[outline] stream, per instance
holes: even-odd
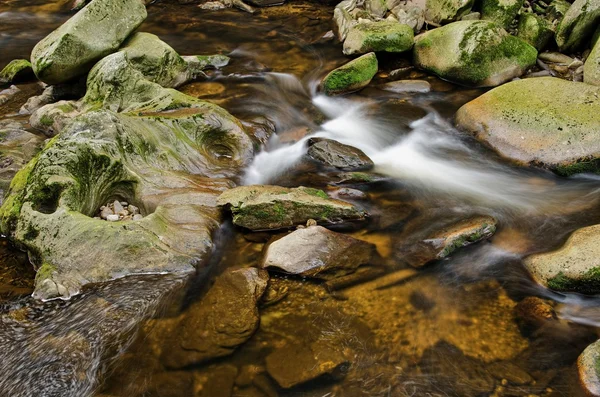
[[[248,233],[226,222],[218,230],[210,263],[191,277],[168,275],[131,276],[104,284],[86,286],[81,294],[67,301],[40,302],[30,296],[35,275],[26,255],[3,239],[0,246],[0,397],[175,396],[231,397],[452,396],[581,396],[575,363],[584,348],[599,337],[600,301],[597,297],[551,291],[536,284],[524,270],[521,258],[560,247],[573,230],[600,222],[600,178],[588,174],[565,178],[544,170],[513,165],[453,126],[453,115],[459,107],[485,91],[456,86],[410,68],[402,78],[428,80],[432,92],[399,94],[377,88],[393,71],[410,65],[409,59],[384,57],[378,74],[368,88],[346,97],[328,98],[317,93],[318,81],[329,71],[345,62],[339,44],[329,36],[332,7],[314,2],[296,1],[251,15],[238,10],[204,11],[194,5],[162,0],[149,6],[148,18],[139,30],[154,33],[182,54],[226,54],[233,58],[229,66],[179,88],[182,92],[220,105],[244,122],[275,129],[275,135],[253,131],[263,145],[251,164],[235,181],[240,184],[270,184],[288,187],[307,186],[333,194],[343,187],[358,189],[366,195],[341,197],[365,209],[371,215],[365,228],[344,227],[339,230],[374,244],[386,274],[340,290],[307,279],[273,274],[269,283],[269,299],[259,304],[260,324],[256,333],[233,353],[198,365],[167,369],[159,359],[174,340],[164,337],[180,325],[178,319],[206,294],[215,279],[227,269],[257,265],[270,233]],[[27,58],[35,43],[70,17],[68,1],[4,0],[0,6],[0,69],[14,58]],[[431,231],[472,216],[494,216],[499,225],[492,239],[474,244],[409,276],[383,285],[376,282],[406,269],[405,248]],[[265,370],[265,358],[286,339],[304,350],[335,344],[342,346],[354,358],[338,371],[286,389],[278,386]],[[341,182],[337,175],[302,161],[309,138],[327,138],[359,148],[373,160],[378,180]],[[520,314],[517,303],[528,297],[540,297],[553,307],[555,317],[532,330]],[[27,118],[16,111],[28,97],[43,91],[37,82],[19,86],[24,95],[0,107],[0,118],[27,124]],[[293,372],[304,363],[290,356],[275,363]]]

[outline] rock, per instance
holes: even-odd
[[[3,90],[0,90],[0,105],[2,105],[6,103],[12,99],[16,94],[20,92],[20,89],[16,86],[15,85],[11,85],[10,87]]]
[[[387,6],[385,0],[365,0],[365,8],[373,18],[383,18],[388,11]]]
[[[361,265],[368,264],[374,252],[374,245],[343,234],[333,232],[321,226],[310,226],[293,232],[269,244],[266,249],[262,264],[263,268],[282,271],[286,273],[307,277],[328,280],[354,272]]]
[[[464,21],[471,20],[480,20],[481,18],[481,13],[479,12],[472,12],[470,13],[465,15],[460,19]]]
[[[600,129],[600,87],[548,77],[514,81],[490,91],[460,108],[456,115],[456,122],[458,126],[471,132],[479,139],[487,143],[502,155],[521,163],[540,165],[554,170],[562,175],[598,170],[595,160],[600,156],[600,141],[595,134],[589,132]]]
[[[576,292],[587,294],[594,294],[600,292],[600,225],[595,225],[576,230],[561,248],[551,252],[531,255],[523,261],[526,268],[537,282],[554,290]]]
[[[515,316],[520,328],[525,334],[529,334],[543,327],[551,321],[557,321],[557,316],[551,304],[541,298],[530,296],[519,302],[515,308]]]
[[[368,170],[374,167],[373,161],[359,149],[351,146],[342,144],[336,141],[328,139],[313,138],[309,140],[309,147],[306,155],[311,159],[326,166],[336,168],[341,170],[350,171]]]
[[[577,366],[579,377],[579,382],[588,397],[600,397],[600,340],[593,343],[586,348],[579,357],[577,361]]]
[[[268,272],[254,268],[244,268],[235,270],[229,270],[217,278],[214,284],[202,299],[189,307],[182,321],[171,337],[171,348],[162,352],[162,360],[168,368],[180,368],[194,364],[198,364],[214,358],[221,357],[231,354],[240,345],[248,340],[258,328],[259,318],[257,303],[266,288],[268,280]]]
[[[546,10],[546,18],[555,26],[559,24],[562,20],[572,4],[565,0],[552,0],[548,6]]]
[[[114,215],[114,211],[110,208],[109,207],[105,207],[101,209],[101,213],[100,215],[101,219],[108,219],[109,214],[110,215]],[[118,221],[118,216],[117,219]]]
[[[241,186],[224,192],[217,200],[218,205],[229,208],[233,215],[233,224],[253,230],[265,230],[278,229],[305,224],[309,219],[313,219],[322,224],[336,223],[344,221],[363,221],[367,214],[353,205],[343,201],[331,199],[321,190],[303,187],[295,188],[286,188],[277,186],[259,185],[250,186]]]
[[[397,80],[380,85],[379,88],[383,90],[392,92],[397,93],[426,93],[431,90],[431,86],[428,81],[420,80]]]
[[[139,214],[134,214],[132,220],[134,221],[138,221],[142,219],[143,219],[143,215]]]
[[[430,22],[437,26],[458,20],[463,16],[469,13],[474,3],[474,0],[427,0],[425,10],[425,18],[427,22]]]
[[[413,52],[415,65],[444,79],[453,82],[470,86],[493,86],[501,84],[524,73],[527,68],[535,64],[537,55],[536,49],[523,41],[509,34],[503,29],[490,21],[459,21],[427,32],[417,36]]]
[[[348,362],[340,351],[338,346],[330,344],[325,341],[317,341],[308,347],[298,343],[290,342],[283,346],[278,348],[272,353],[266,357],[266,365],[269,375],[275,379],[280,386],[287,389],[312,380],[324,375],[332,375],[336,377],[342,374]]]
[[[94,0],[65,23],[42,40],[34,47],[31,57],[34,72],[39,79],[49,84],[55,84],[68,81],[86,73],[100,59],[117,50],[123,41],[143,22],[147,15],[145,7],[140,0]]]
[[[54,103],[60,100],[70,100],[79,99],[85,95],[86,89],[85,79],[80,79],[75,83],[71,83],[49,86],[45,88],[41,95],[30,97],[27,101],[21,108],[19,111],[20,114],[28,114],[32,113],[43,106],[52,103]]]
[[[481,20],[488,20],[496,23],[506,29],[508,28],[515,18],[523,5],[524,0],[483,0],[481,7]],[[522,14],[525,15],[534,15],[532,14]]]
[[[545,48],[554,34],[550,24],[547,20],[535,14],[525,13],[520,16],[517,37],[534,47],[539,51]]]
[[[17,59],[13,60],[0,71],[0,86],[7,85],[20,80],[26,78],[33,76],[33,72],[31,63],[27,60],[23,59]]]
[[[208,69],[219,69],[228,65],[230,61],[230,57],[220,54],[214,55],[205,55],[183,56],[182,59],[187,63],[187,67],[189,72],[194,78],[202,73],[203,70]]]
[[[330,72],[323,80],[321,84],[323,91],[326,95],[335,95],[344,94],[362,89],[367,86],[378,71],[378,63],[376,55],[371,52],[351,61],[340,67]]]
[[[124,210],[123,206],[121,204],[118,200],[115,200],[113,204],[113,207],[114,213],[118,214]]]
[[[600,0],[575,0],[558,26],[556,33],[556,42],[561,52],[571,52],[581,49],[592,35],[600,23]]]
[[[587,59],[584,65],[584,83],[600,86],[600,40],[598,40],[594,46]],[[600,28],[598,31],[600,32]]]
[[[237,367],[229,364],[223,364],[215,367],[211,367],[204,369],[199,373],[195,374],[195,386],[196,390],[200,390],[194,395],[197,397],[231,397],[233,392],[234,382],[238,373]]]
[[[356,7],[357,1],[355,0],[345,0],[336,5],[334,10],[333,19],[334,24],[335,32],[337,36],[340,41],[344,41],[351,27],[357,24],[357,23],[349,12],[353,11]]]
[[[556,52],[544,52],[539,54],[538,58],[543,61],[546,62],[556,63],[558,64],[567,65],[571,64],[574,60],[574,59],[566,55]]]
[[[114,222],[119,221],[120,218],[119,215],[115,214],[109,214],[108,216],[107,214],[106,220],[110,222]]]
[[[25,130],[20,123],[8,121],[0,121],[0,188],[3,194],[8,189],[13,178],[19,170],[25,166],[39,151],[43,145],[44,137],[33,134]]]
[[[425,13],[423,9],[417,6],[408,4],[406,5],[399,5],[390,11],[395,16],[399,23],[407,25],[412,28],[415,34],[419,32],[422,28],[424,24],[425,20]]]
[[[414,34],[412,28],[407,25],[400,24],[396,22],[384,21],[369,23],[360,23],[350,28],[343,45],[343,53],[347,55],[364,54],[372,51],[379,52],[387,52],[398,53],[407,51],[412,48],[414,40]]]

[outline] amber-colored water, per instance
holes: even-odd
[[[430,80],[433,90],[427,94],[396,95],[376,89],[376,84],[389,78],[389,71],[409,65],[409,59],[382,57],[380,73],[369,88],[349,98],[364,103],[369,127],[390,130],[390,142],[417,129],[411,123],[433,114],[441,120],[420,131],[424,145],[402,147],[398,155],[424,155],[426,160],[420,169],[396,168],[382,157],[381,169],[388,177],[377,183],[350,185],[367,193],[367,200],[349,200],[365,208],[372,215],[363,230],[342,230],[376,244],[380,260],[372,266],[380,278],[334,292],[322,283],[272,274],[266,297],[259,305],[260,329],[230,356],[178,370],[166,370],[159,357],[174,342],[165,337],[182,314],[210,288],[211,280],[230,267],[257,266],[266,240],[274,234],[252,235],[225,224],[219,232],[211,263],[191,280],[156,276],[132,277],[104,285],[92,286],[71,302],[34,302],[30,297],[34,275],[24,256],[3,242],[0,258],[0,389],[12,396],[287,396],[320,397],[363,396],[576,396],[580,394],[574,364],[578,355],[597,335],[600,315],[596,298],[553,293],[533,284],[521,266],[520,257],[559,246],[574,229],[600,221],[600,214],[594,193],[600,181],[586,177],[563,179],[544,171],[516,168],[450,126],[455,109],[482,92],[456,87],[412,70],[406,77]],[[291,142],[319,129],[326,117],[313,100],[312,82],[344,60],[339,43],[321,37],[330,30],[331,7],[302,1],[263,10],[256,16],[233,10],[210,12],[164,0],[149,7],[149,18],[141,29],[158,35],[182,54],[230,54],[233,62],[221,71],[180,88],[183,92],[217,103],[245,121],[261,121],[275,126],[281,142]],[[403,247],[419,238],[421,232],[472,215],[493,215],[500,221],[497,234],[488,242],[479,243],[410,277],[381,288],[381,282],[406,269]],[[69,16],[69,3],[27,0],[3,2],[0,6],[0,68],[12,58],[26,57],[35,43]],[[265,357],[286,342],[308,349],[331,345],[342,348],[351,361],[335,376],[321,377],[290,389],[281,388],[265,373]],[[514,306],[526,296],[539,296],[554,302],[560,318],[531,334],[518,327]],[[318,168],[294,167],[268,181],[287,186],[311,186],[331,192],[336,188],[334,176]],[[26,96],[4,106],[0,118],[25,119],[14,114]],[[470,188],[487,181],[490,188],[479,194]],[[259,140],[266,144],[266,134],[255,131]],[[302,365],[291,358],[284,366]]]

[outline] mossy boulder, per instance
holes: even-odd
[[[425,17],[426,21],[431,22],[436,25],[446,24],[460,19],[463,16],[469,13],[474,3],[474,0],[426,0],[425,5]]]
[[[536,49],[520,39],[510,35],[503,29],[494,23],[487,21],[459,21],[424,33],[416,37],[413,55],[415,65],[422,69],[433,73],[446,80],[469,86],[496,86],[524,73],[527,68],[535,64],[537,56]]]
[[[36,76],[41,80],[49,84],[59,84],[73,79],[88,72],[97,61],[118,49],[123,41],[143,22],[147,15],[145,7],[140,0],[93,0],[69,20],[38,43],[34,48],[31,55],[31,62]]]
[[[496,23],[504,28],[508,28],[515,18],[523,5],[524,0],[483,0],[481,7],[481,20],[488,20]]]
[[[547,20],[555,26],[560,23],[569,9],[572,4],[565,0],[552,0],[548,6],[546,10],[546,16]]]
[[[584,390],[586,396],[600,396],[600,339],[587,347],[578,358],[577,362],[577,366],[579,378],[579,383]]]
[[[338,68],[330,72],[323,80],[321,84],[323,92],[327,95],[336,95],[343,94],[359,90],[367,86],[378,71],[378,62],[375,53],[369,53],[353,60]]]
[[[218,205],[229,209],[233,216],[233,224],[252,230],[270,230],[288,228],[296,225],[305,224],[310,218],[321,224],[329,224],[347,221],[362,221],[367,216],[366,212],[345,201],[331,199],[321,190],[303,187],[295,188],[286,188],[277,186],[259,185],[241,186],[224,192],[218,199]]]
[[[7,85],[27,77],[33,76],[33,71],[31,63],[27,60],[23,59],[18,59],[10,61],[0,72],[0,86]]]
[[[570,52],[582,49],[600,24],[600,0],[575,0],[558,26],[555,38],[561,52]]]
[[[551,24],[545,19],[535,14],[527,13],[521,15],[519,20],[517,37],[521,39],[537,49],[539,51],[543,50],[547,45],[554,34]]]
[[[345,55],[364,54],[370,52],[386,52],[399,53],[407,51],[412,48],[414,41],[414,34],[412,28],[407,25],[401,24],[394,21],[376,21],[378,22],[360,23],[351,27],[348,32],[343,45],[343,51]]]
[[[584,65],[584,82],[592,85],[600,86],[600,39],[595,44],[586,61]],[[600,33],[600,28],[598,30]]]
[[[456,123],[462,128],[471,132],[479,139],[487,143],[502,155],[521,163],[540,165],[554,170],[563,175],[568,175],[578,172],[599,172],[598,160],[600,156],[600,137],[592,131],[600,131],[600,87],[551,77],[544,77],[514,81],[496,88],[461,107],[456,115]]]
[[[556,291],[575,292],[586,294],[595,294],[600,292],[600,225],[595,225],[576,230],[562,247],[556,251],[532,255],[523,260],[526,268],[537,282]]]

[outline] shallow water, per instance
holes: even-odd
[[[167,370],[160,361],[160,352],[170,348],[167,335],[177,317],[204,295],[212,280],[227,268],[253,266],[259,263],[264,243],[273,233],[256,237],[225,224],[219,232],[210,265],[190,280],[156,276],[131,277],[104,285],[90,286],[84,293],[68,302],[37,302],[28,297],[34,276],[24,257],[4,243],[0,263],[0,396],[315,396],[580,396],[574,365],[577,356],[598,334],[600,311],[597,298],[550,292],[530,281],[519,260],[526,255],[558,247],[576,228],[600,222],[600,178],[589,176],[561,178],[543,170],[524,168],[508,163],[452,126],[452,117],[457,108],[483,91],[460,88],[410,70],[406,77],[428,79],[433,91],[426,94],[395,94],[377,89],[378,84],[389,80],[389,71],[408,65],[407,59],[381,59],[380,72],[368,89],[340,100],[317,96],[315,80],[344,61],[339,43],[321,37],[330,30],[331,7],[301,2],[263,10],[255,17],[236,10],[205,12],[192,5],[161,2],[150,6],[148,20],[141,29],[158,35],[182,54],[229,53],[232,64],[180,89],[189,94],[219,104],[251,125],[263,150],[238,182],[316,187],[333,194],[342,185],[365,191],[367,199],[350,200],[372,214],[365,229],[344,231],[376,244],[380,260],[372,268],[394,275],[406,268],[404,248],[432,230],[473,215],[490,215],[499,220],[498,232],[488,241],[476,244],[399,282],[380,288],[371,280],[335,292],[313,281],[273,275],[268,291],[279,298],[260,304],[261,324],[255,335],[231,356],[181,370]],[[338,377],[321,378],[285,391],[264,373],[265,357],[286,341],[304,346],[342,345],[354,358]],[[12,58],[27,56],[35,43],[69,16],[69,2],[7,1],[0,4],[0,68]],[[334,174],[302,161],[307,136],[329,137],[360,148],[374,160],[381,181],[343,185]],[[530,335],[519,328],[514,306],[526,296],[537,296],[554,301],[558,319]],[[269,139],[268,129],[275,128],[277,134]],[[250,381],[241,374],[254,373]]]

